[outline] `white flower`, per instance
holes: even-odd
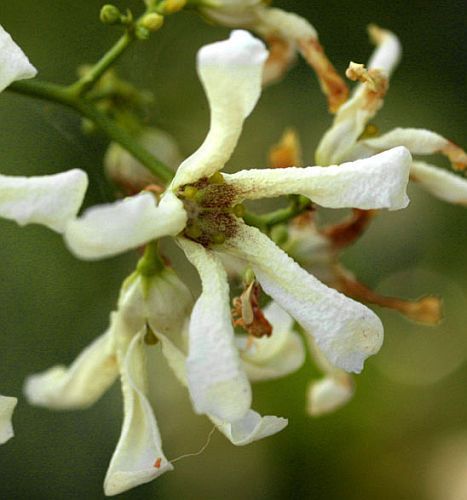
[[[391,32],[372,26],[369,33],[377,47],[368,64],[368,70],[362,65],[351,63],[346,73],[350,78],[361,82],[354,91],[351,97],[338,111],[332,126],[323,137],[317,149],[316,158],[320,164],[332,164],[370,156],[397,146],[405,146],[413,155],[428,155],[439,153],[446,155],[456,169],[462,170],[467,167],[467,154],[458,146],[436,133],[425,129],[407,128],[396,128],[376,138],[361,138],[369,122],[383,105],[383,99],[387,89],[389,78],[400,58],[401,47],[397,37]],[[444,170],[420,161],[413,161],[410,173],[410,178],[436,197],[449,202],[467,205],[467,180]]]
[[[280,79],[294,61],[297,50],[315,71],[319,80],[321,88],[327,97],[330,111],[335,112],[348,96],[348,88],[326,56],[322,47],[319,42],[316,30],[307,20],[293,13],[286,12],[280,9],[268,6],[266,1],[258,0],[203,0],[198,7],[203,16],[219,24],[234,28],[242,28],[254,31],[266,40],[270,51],[269,57],[265,65],[263,75],[263,84],[267,84]]]
[[[183,335],[184,325],[194,302],[189,291],[172,270],[166,268],[150,276],[144,276],[137,272],[124,283],[116,312],[112,313],[108,330],[83,351],[69,367],[56,366],[42,373],[29,377],[25,386],[26,397],[33,404],[59,410],[85,408],[94,403],[112,384],[120,373],[124,403],[124,418],[120,438],[107,471],[104,487],[106,495],[114,495],[151,480],[173,468],[163,453],[161,439],[155,417],[147,395],[146,357],[151,361],[154,344],[160,343],[162,352],[179,380],[186,386],[185,365],[186,361],[185,344]],[[286,419],[270,416],[263,417],[250,409],[240,420],[227,423],[209,415],[222,433],[236,445],[243,445],[279,431],[288,423]]]
[[[245,32],[235,30],[229,40],[203,47],[198,54],[198,71],[207,94],[211,110],[211,126],[207,137],[199,149],[181,164],[173,181],[157,206],[150,194],[146,193],[107,206],[94,208],[67,225],[65,237],[69,247],[78,257],[92,259],[113,255],[165,235],[178,235],[177,241],[200,274],[203,290],[191,315],[186,378],[195,409],[230,424],[246,417],[250,413],[251,391],[234,339],[229,307],[227,276],[216,252],[225,251],[249,262],[264,290],[311,334],[330,361],[345,370],[358,372],[362,369],[364,359],[379,350],[383,334],[381,322],[369,309],[324,286],[301,268],[260,231],[246,225],[236,214],[236,208],[243,200],[278,196],[291,193],[304,194],[326,207],[347,207],[400,209],[408,204],[405,190],[411,158],[405,149],[399,147],[367,159],[331,168],[311,167],[298,169],[252,170],[224,176],[219,173],[235,148],[245,119],[251,112],[260,94],[262,69],[267,53],[262,43]]]
[[[166,269],[152,277],[144,277],[137,273],[128,279],[122,288],[117,311],[112,313],[108,330],[83,351],[70,367],[56,366],[40,374],[32,376],[26,382],[25,393],[31,403],[55,409],[71,409],[84,408],[95,402],[120,375],[124,402],[124,418],[120,438],[108,469],[104,486],[106,495],[114,495],[150,480],[173,468],[162,451],[161,440],[155,417],[147,396],[146,355],[152,344],[157,342],[157,332],[176,337],[180,335],[186,317],[190,309],[192,300],[190,292],[170,269]]]

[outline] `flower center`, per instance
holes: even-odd
[[[237,225],[236,217],[243,217],[245,211],[243,205],[232,205],[236,193],[232,186],[225,184],[224,179],[221,173],[216,173],[209,178],[205,177],[193,184],[188,184],[181,187],[177,194],[182,201],[188,217],[188,221],[184,231],[184,236],[202,245],[207,248],[217,244],[221,244],[235,234]]]

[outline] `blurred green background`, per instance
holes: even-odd
[[[174,471],[120,497],[166,499],[394,499],[461,500],[467,498],[467,309],[466,210],[437,201],[413,187],[408,210],[380,215],[363,239],[345,255],[346,264],[364,281],[382,292],[413,298],[429,292],[444,295],[446,320],[438,329],[411,324],[395,313],[377,310],[386,327],[386,340],[381,353],[368,361],[364,373],[357,378],[357,393],[350,405],[330,416],[313,420],[305,414],[305,390],[314,370],[309,364],[288,378],[254,386],[256,410],[289,418],[289,425],[281,434],[244,448],[235,448],[217,433],[203,455],[178,462]],[[1,342],[0,393],[21,397],[14,418],[16,437],[0,449],[0,498],[69,499],[103,499],[102,480],[119,434],[122,415],[118,383],[97,405],[87,411],[56,413],[28,406],[21,394],[24,377],[54,364],[71,362],[80,350],[106,327],[109,312],[114,308],[120,282],[134,268],[134,254],[95,263],[79,262],[66,252],[60,237],[37,226],[19,230],[15,224],[1,220],[0,225],[0,336]],[[383,131],[396,126],[428,127],[466,146],[463,123],[466,110],[465,3],[458,1],[369,2],[364,0],[276,1],[277,6],[300,13],[315,25],[329,56],[342,73],[350,59],[364,63],[371,51],[365,28],[370,21],[393,30],[402,38],[404,57],[376,123]],[[133,45],[119,65],[120,74],[156,96],[149,122],[172,133],[187,156],[200,144],[208,128],[208,108],[195,72],[195,53],[202,44],[227,37],[227,29],[209,26],[192,12],[171,17],[164,28],[147,42]],[[64,108],[7,93],[0,95],[0,171],[5,174],[24,175],[52,173],[72,168],[84,168],[92,178],[89,205],[110,199],[101,164],[107,144],[105,138],[81,136],[78,116]],[[99,24],[98,13],[103,1],[1,0],[0,21],[29,56],[44,80],[71,83],[78,65],[95,61],[118,36],[116,30]],[[330,122],[316,79],[301,60],[281,83],[267,89],[247,124],[231,165],[232,169],[266,166],[267,152],[286,126],[296,127],[303,142],[305,160],[312,165],[313,151]],[[192,413],[188,398],[161,361],[153,371],[153,400],[168,459],[200,449],[211,429],[207,420]],[[118,1],[117,5],[140,11],[140,1]]]

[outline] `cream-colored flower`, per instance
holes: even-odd
[[[111,314],[109,329],[83,351],[68,368],[61,365],[53,367],[42,373],[29,377],[25,386],[26,396],[32,404],[60,410],[85,408],[94,403],[120,375],[124,404],[124,417],[120,438],[107,471],[104,487],[106,495],[114,495],[152,480],[173,468],[163,452],[161,439],[154,413],[147,395],[146,361],[151,362],[158,343],[164,356],[182,384],[186,386],[186,342],[183,334],[188,316],[193,304],[191,293],[171,269],[163,268],[146,277],[138,271],[123,284],[117,310]],[[226,437],[235,445],[243,445],[280,431],[288,424],[286,419],[270,416],[263,417],[251,409],[237,421],[225,422],[212,415],[208,415]]]
[[[203,290],[192,312],[189,330],[189,349],[186,365],[186,379],[195,410],[230,424],[246,417],[250,413],[251,391],[235,342],[229,309],[227,277],[217,252],[227,252],[249,262],[264,290],[311,334],[330,361],[345,370],[360,372],[364,359],[379,350],[383,334],[381,322],[369,309],[324,286],[299,266],[258,229],[246,225],[240,217],[242,201],[295,193],[305,195],[324,206],[337,208],[346,207],[399,209],[405,207],[408,201],[405,191],[411,157],[404,148],[397,148],[367,159],[330,168],[314,167],[277,170],[268,169],[244,171],[230,175],[219,173],[234,150],[242,129],[243,122],[253,109],[260,95],[262,69],[268,54],[262,43],[244,31],[234,31],[229,40],[202,47],[198,55],[198,71],[210,103],[211,121],[209,133],[200,148],[180,165],[173,180],[157,206],[152,194],[146,193],[106,206],[93,208],[67,226],[65,238],[69,247],[78,257],[92,259],[107,257],[165,235],[177,236],[177,241],[200,274]]]
[[[371,25],[369,33],[377,47],[368,64],[368,69],[359,64],[351,63],[347,71],[347,77],[360,82],[351,97],[337,112],[332,126],[324,135],[317,149],[316,158],[320,164],[326,165],[368,157],[397,146],[404,146],[414,155],[429,155],[440,153],[448,157],[455,169],[464,170],[467,166],[467,154],[458,146],[436,133],[425,129],[409,128],[397,128],[377,137],[365,138],[365,132],[369,122],[383,105],[383,99],[388,88],[389,78],[400,58],[401,47],[397,38],[393,33]],[[412,161],[410,178],[433,195],[448,202],[467,205],[467,180],[447,171],[420,161]]]
[[[277,8],[270,7],[267,1],[261,0],[204,0],[198,3],[199,12],[210,20],[228,27],[248,29],[260,35],[267,43],[270,51],[268,59],[264,67],[263,78],[263,84],[267,84],[280,79],[294,61],[298,51],[316,73],[322,90],[327,97],[330,111],[335,113],[348,96],[348,88],[326,56],[318,38],[317,30],[305,19],[293,13],[286,12]]]
[[[150,277],[143,276],[137,272],[124,283],[120,296],[117,310],[111,314],[109,329],[83,351],[70,367],[56,366],[42,373],[29,377],[25,386],[25,392],[29,401],[34,404],[60,410],[84,408],[94,403],[120,375],[124,402],[124,418],[120,438],[107,471],[104,487],[106,495],[114,495],[148,481],[173,468],[163,453],[160,435],[155,417],[147,396],[146,356],[158,340],[158,334],[176,338],[180,336],[192,303],[191,294],[172,270],[166,269]]]

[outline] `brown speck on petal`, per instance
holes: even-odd
[[[153,465],[154,468],[159,469],[160,469],[162,461],[162,460],[160,457],[156,459]]]
[[[330,113],[335,113],[343,103],[347,100],[349,92],[347,86],[327,57],[317,38],[299,39],[299,49],[304,58],[315,71],[319,80],[321,88],[328,99],[328,105]]]

